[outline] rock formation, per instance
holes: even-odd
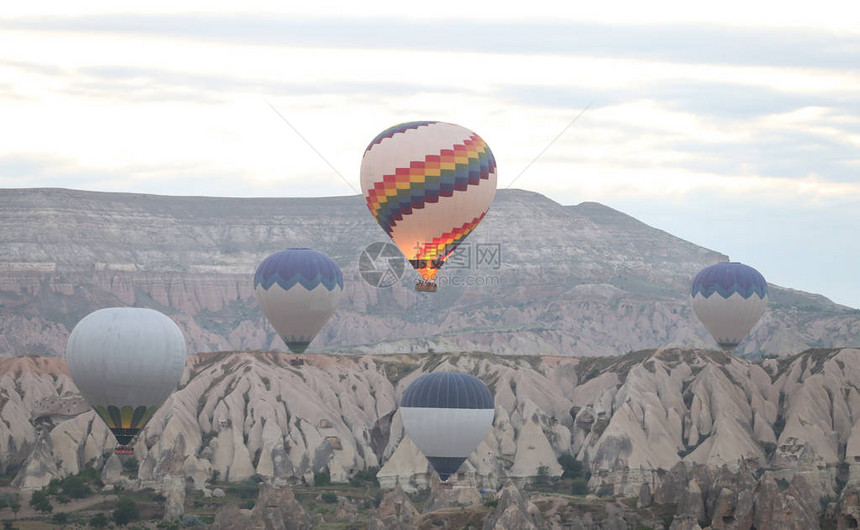
[[[371,527],[375,527],[380,529],[404,529],[414,528],[420,516],[418,512],[414,507],[402,488],[398,484],[390,491],[385,494],[372,521]]]
[[[311,519],[297,500],[288,484],[281,480],[276,482],[263,484],[258,494],[255,506],[249,513],[245,510],[241,510],[234,504],[228,504],[217,513],[211,528],[218,530],[308,530],[314,527]]]
[[[561,474],[558,455],[574,454],[590,474],[590,491],[624,498],[648,513],[672,506],[679,526],[707,521],[713,528],[776,528],[782,524],[815,525],[826,507],[845,526],[858,519],[860,394],[854,386],[860,375],[860,349],[811,350],[797,356],[754,362],[715,351],[689,350],[644,351],[611,358],[517,357],[482,354],[373,356],[292,355],[258,351],[190,355],[180,386],[132,445],[140,465],[135,482],[124,476],[110,434],[92,411],[46,415],[40,404],[77,398],[61,360],[35,357],[0,361],[0,380],[12,382],[0,388],[0,427],[6,431],[3,465],[18,471],[12,485],[29,490],[89,467],[101,469],[104,482],[129,488],[152,487],[168,497],[168,515],[180,514],[184,486],[203,489],[217,470],[220,480],[240,481],[256,475],[267,480],[302,480],[326,470],[335,482],[345,482],[360,470],[379,467],[380,484],[389,489],[416,491],[438,480],[404,433],[396,404],[405,388],[420,375],[434,369],[467,371],[483,379],[494,393],[496,406],[494,427],[454,478],[452,492],[435,496],[430,508],[479,502],[469,496],[479,489],[497,491],[510,480],[519,485],[531,482],[540,470],[547,481]],[[391,515],[390,499],[375,517],[382,522]],[[570,515],[585,525],[585,514]],[[619,511],[619,521],[634,521]]]
[[[483,530],[538,530],[540,521],[535,519],[535,509],[522,495],[513,482],[509,481],[495,496],[497,503],[495,508],[485,521]]]
[[[362,281],[357,260],[370,243],[388,240],[358,197],[303,199],[243,199],[175,197],[40,189],[9,189],[0,193],[0,355],[62,355],[70,329],[86,314],[101,307],[129,305],[155,308],[173,317],[186,334],[192,352],[284,348],[253,299],[252,275],[264,256],[289,246],[311,246],[331,256],[343,269],[346,289],[340,308],[314,342],[311,350],[375,353],[442,351],[490,351],[497,354],[606,355],[657,347],[713,347],[713,342],[693,314],[688,300],[690,279],[699,269],[727,257],[659,231],[595,202],[565,207],[537,194],[518,190],[500,190],[487,217],[462,247],[463,255],[442,270],[439,292],[430,297],[412,291],[412,275],[388,289],[378,289]],[[856,312],[813,295],[771,285],[770,308],[747,342],[741,344],[741,353],[795,353],[809,348],[856,344],[860,335],[860,318]]]

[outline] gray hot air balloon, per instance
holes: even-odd
[[[420,377],[410,384],[402,396],[400,410],[405,431],[430,462],[442,481],[446,481],[450,475],[456,472],[469,455],[473,452],[492,426],[494,415],[494,398],[488,387],[479,379],[471,375],[457,372],[434,372]]]
[[[109,308],[96,311],[83,318],[74,328],[68,340],[66,355],[71,377],[83,396],[107,425],[116,438],[119,445],[115,451],[119,454],[131,454],[129,443],[176,388],[183,373],[187,353],[185,340],[180,328],[169,318],[156,310],[137,308]]]

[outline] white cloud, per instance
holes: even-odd
[[[5,10],[0,25],[0,114],[8,126],[0,129],[0,186],[60,186],[100,190],[199,195],[264,196],[343,195],[354,191],[265,104],[269,100],[351,185],[357,187],[360,158],[369,139],[393,123],[428,118],[455,122],[474,129],[491,145],[499,162],[501,186],[507,185],[592,101],[596,103],[515,183],[566,203],[599,200],[692,241],[763,263],[778,283],[821,292],[860,307],[860,293],[843,295],[836,283],[851,277],[839,260],[830,279],[806,273],[827,266],[826,260],[810,261],[809,254],[859,259],[857,246],[839,245],[838,236],[813,238],[810,231],[831,225],[852,234],[860,193],[857,175],[860,132],[860,71],[856,68],[859,19],[852,9],[792,11],[737,3],[702,8],[700,4],[648,3],[570,5],[566,11],[530,5],[438,3],[422,11],[403,1],[379,4],[372,10],[355,3],[245,3],[209,2],[175,7],[173,2],[153,1],[138,15],[118,12],[114,2],[92,2],[85,5],[17,3]],[[415,21],[437,20],[412,45],[396,28],[397,18]],[[758,243],[743,219],[752,218],[788,243]],[[314,17],[304,35],[279,35],[279,26],[298,16]],[[583,34],[564,33],[563,20],[579,22]],[[372,40],[380,27],[396,40]],[[451,34],[433,33],[450,22]],[[795,266],[768,261],[771,254]],[[547,40],[531,38],[546,30]]]

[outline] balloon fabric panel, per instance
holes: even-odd
[[[390,235],[403,216],[411,214],[413,209],[423,209],[426,203],[437,203],[440,197],[451,197],[455,191],[466,192],[469,185],[476,186],[489,179],[491,173],[495,172],[495,160],[486,143],[475,134],[461,144],[455,144],[452,149],[444,149],[437,155],[427,155],[424,161],[412,161],[409,168],[396,168],[393,174],[383,175],[382,181],[377,181],[367,192],[366,201],[369,209],[382,228]]]
[[[127,445],[175,389],[182,375],[185,366],[186,344],[181,331],[170,318],[154,310],[137,308],[108,308],[93,312],[78,323],[70,335],[66,350],[66,357],[72,379],[85,399],[114,434],[121,445]]]
[[[716,293],[725,298],[730,297],[734,292],[746,299],[755,294],[760,298],[764,298],[768,293],[767,284],[763,276],[753,268],[738,262],[720,262],[704,269],[697,274],[692,283],[691,290],[691,296],[696,297],[697,293],[707,298]]]
[[[492,394],[483,382],[471,375],[457,372],[434,372],[423,376],[415,380],[404,393],[401,399],[401,407],[446,408],[483,409],[494,409],[494,402]]]
[[[254,287],[258,304],[272,326],[276,330],[290,350],[295,353],[303,353],[337,308],[343,287],[342,271],[329,257],[315,250],[304,248],[291,248],[268,256],[258,267],[254,276]]]
[[[491,428],[495,414],[493,397],[488,387],[479,379],[471,375],[458,372],[435,372],[423,375],[411,383],[401,398],[400,412],[404,428],[407,434],[427,458],[442,480],[446,480],[450,474],[454,473],[484,438]]]
[[[720,262],[705,268],[696,275],[691,285],[691,293],[694,311],[701,322],[723,350],[730,352],[748,335],[764,313],[768,300],[767,284],[763,276],[753,268],[738,262]]]
[[[445,261],[484,218],[494,198],[496,186],[496,161],[490,149],[480,136],[460,126],[442,122],[411,122],[386,129],[369,144],[362,161],[361,180],[364,198],[372,215],[414,267],[427,280],[432,280]]]

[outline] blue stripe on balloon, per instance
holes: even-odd
[[[488,387],[479,379],[471,375],[457,372],[434,372],[420,377],[410,384],[401,398],[401,407],[432,408],[478,409],[494,409],[494,404],[493,396]]]
[[[766,281],[760,273],[753,268],[738,262],[722,262],[707,267],[698,273],[691,284],[691,296],[695,297],[699,294],[706,298],[716,293],[725,299],[736,293],[745,299],[755,295],[763,299],[767,294],[768,290]]]
[[[258,267],[254,277],[254,287],[262,286],[266,291],[276,284],[286,291],[299,284],[308,290],[312,290],[321,284],[331,291],[338,287],[343,290],[343,282],[341,270],[332,260],[323,254],[314,250],[301,248],[292,248],[270,255]]]
[[[416,121],[412,122],[407,122],[390,127],[379,134],[370,142],[365,152],[369,151],[374,146],[382,142],[384,139],[389,138],[396,134],[404,132],[410,129],[416,129],[420,127],[438,123],[434,121]]]

